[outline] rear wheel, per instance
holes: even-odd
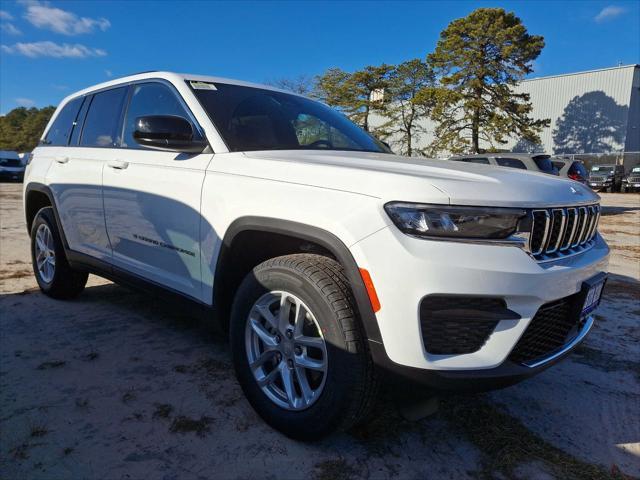
[[[31,248],[33,269],[38,284],[43,293],[54,298],[61,299],[73,298],[82,292],[87,282],[88,273],[73,270],[68,264],[53,212],[52,207],[44,207],[37,213],[31,228]]]
[[[316,255],[302,254],[274,258],[259,265],[244,279],[237,293],[232,310],[230,333],[234,364],[239,381],[250,403],[268,424],[290,437],[305,440],[317,439],[334,431],[347,429],[366,416],[376,395],[377,385],[375,372],[355,310],[352,295],[340,265],[332,259]]]

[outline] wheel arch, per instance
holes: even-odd
[[[231,304],[235,291],[246,274],[259,263],[274,256],[301,252],[316,253],[331,257],[341,264],[351,287],[359,314],[368,340],[382,344],[380,331],[363,281],[357,264],[347,246],[333,233],[318,227],[293,221],[257,216],[247,216],[236,219],[227,229],[222,242],[215,270],[213,294],[213,305],[220,314],[219,318],[222,322],[223,326],[227,327]],[[255,245],[263,246],[265,238],[272,243],[265,249],[266,259],[259,252],[246,256],[246,248]],[[285,243],[274,247],[273,243],[281,242]],[[249,237],[249,244],[245,243]]]

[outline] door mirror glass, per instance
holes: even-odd
[[[133,133],[133,137],[136,142],[141,145],[150,148],[180,152],[197,153],[201,153],[207,145],[206,141],[199,139],[194,139],[194,135],[193,128],[190,122],[183,117],[170,115],[151,115],[145,116],[137,117],[135,121],[135,128]]]

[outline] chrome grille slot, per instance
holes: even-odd
[[[587,217],[588,212],[586,207],[578,207],[578,213],[577,230],[576,235],[572,244],[572,247],[575,247],[581,244],[586,229]]]
[[[567,208],[567,218],[565,232],[563,237],[561,249],[562,251],[567,250],[571,246],[571,242],[575,234],[577,223],[576,225],[577,209],[575,208]]]
[[[562,241],[567,217],[564,209],[554,209],[551,214],[552,216],[552,221],[548,241],[545,249],[546,253],[553,253],[558,250]]]
[[[550,213],[546,210],[534,210],[532,213],[533,217],[532,230],[530,240],[530,250],[533,255],[537,255],[542,253],[546,244],[550,227]]]
[[[544,209],[532,210],[530,214],[530,229],[528,247],[529,253],[539,261],[549,261],[578,253],[593,246],[601,210],[599,205],[595,204],[586,206]]]

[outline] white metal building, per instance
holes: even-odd
[[[626,167],[640,162],[640,153],[628,153],[640,151],[640,65],[624,66],[531,79],[524,81],[517,87],[517,91],[529,94],[533,107],[533,117],[540,119],[550,119],[550,126],[541,133],[541,145],[533,146],[514,138],[511,143],[500,148],[517,151],[543,151],[549,153],[573,155],[578,154],[588,154],[592,157],[603,157],[623,159]],[[434,123],[428,120],[423,122],[425,133],[419,136],[416,146],[420,150],[433,141]],[[372,125],[381,125],[383,118],[372,118]]]

